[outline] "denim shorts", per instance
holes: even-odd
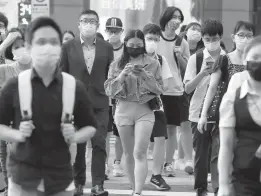
[[[153,111],[150,109],[148,104],[147,103],[143,104],[140,104],[137,102],[119,101],[117,104],[115,114],[115,124],[118,126],[124,126],[128,125],[129,126],[134,125],[139,122],[142,121],[148,121],[154,124],[155,120],[155,116]]]

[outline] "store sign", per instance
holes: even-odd
[[[18,6],[18,23],[21,24],[28,25],[31,20],[31,4],[29,3],[19,3]]]
[[[128,10],[126,9],[135,10],[141,10],[139,11],[145,10],[145,6],[146,0],[103,0],[102,4],[102,8],[105,9],[113,9]]]
[[[32,0],[32,4],[31,2],[32,8],[32,19],[34,19],[38,17],[45,16],[50,16],[50,1],[48,0]]]

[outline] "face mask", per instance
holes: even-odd
[[[217,42],[206,42],[204,43],[206,48],[207,48],[208,51],[216,51],[219,47],[220,49],[220,41],[215,41]]]
[[[196,41],[196,42],[200,41],[201,37],[201,36],[200,32],[193,30],[190,29],[188,30],[186,36],[187,34],[187,39],[191,41]]]
[[[252,61],[248,61],[247,63],[247,67],[246,68],[248,71],[251,77],[255,80],[259,82],[261,82],[261,61],[257,62]]]
[[[154,41],[146,41],[146,49],[147,53],[151,54],[155,52],[157,49],[158,43]]]
[[[48,44],[47,44],[43,46],[33,46],[31,50],[31,56],[33,64],[33,66],[39,67],[40,68],[41,66],[41,69],[47,69],[48,67],[55,68],[56,68],[58,62],[60,58],[61,52],[61,48],[59,45],[55,46]],[[53,71],[53,69],[50,69],[50,71]]]
[[[83,36],[87,37],[94,36],[92,35],[96,34],[96,25],[94,24],[84,24],[82,27],[82,32],[81,32]]]
[[[23,47],[24,48],[20,48],[13,51],[14,58],[12,58],[16,61],[17,61],[22,64],[29,64],[31,61],[31,57],[25,48]]]
[[[168,27],[173,30],[174,30],[178,29],[181,22],[179,19],[171,19],[168,24]]]
[[[134,47],[127,47],[127,51],[130,56],[135,58],[141,55],[142,54],[144,54],[144,47],[132,48]]]
[[[235,40],[236,48],[240,50],[240,51],[244,51],[245,48],[248,42],[247,38],[241,39],[240,39],[236,36],[235,35]]]
[[[112,34],[109,38],[109,42],[112,43],[119,42],[120,40],[121,34]]]

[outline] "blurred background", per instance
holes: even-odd
[[[149,22],[158,23],[162,11],[168,6],[174,6],[178,7],[183,11],[185,18],[184,24],[194,21],[202,22],[206,19],[211,18],[221,20],[224,26],[224,41],[228,49],[232,46],[230,35],[237,20],[244,20],[252,22],[256,25],[256,27],[259,34],[261,30],[261,0],[0,0],[0,11],[6,14],[10,22],[9,28],[20,25],[23,26],[27,24],[34,18],[41,15],[46,15],[55,19],[60,25],[63,30],[71,30],[77,34],[78,32],[78,28],[77,23],[79,14],[85,9],[93,9],[97,11],[100,17],[100,26],[99,30],[104,36],[105,24],[108,17],[118,17],[122,19],[125,31],[131,28],[141,28]]]

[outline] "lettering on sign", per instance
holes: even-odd
[[[102,3],[102,8],[105,9],[113,9],[128,10],[126,9],[134,10],[138,10],[142,11],[145,10],[146,0],[103,0]]]
[[[19,3],[18,6],[19,7],[18,12],[19,24],[25,24],[25,25],[29,24],[29,23],[31,20],[31,4],[27,3]]]

